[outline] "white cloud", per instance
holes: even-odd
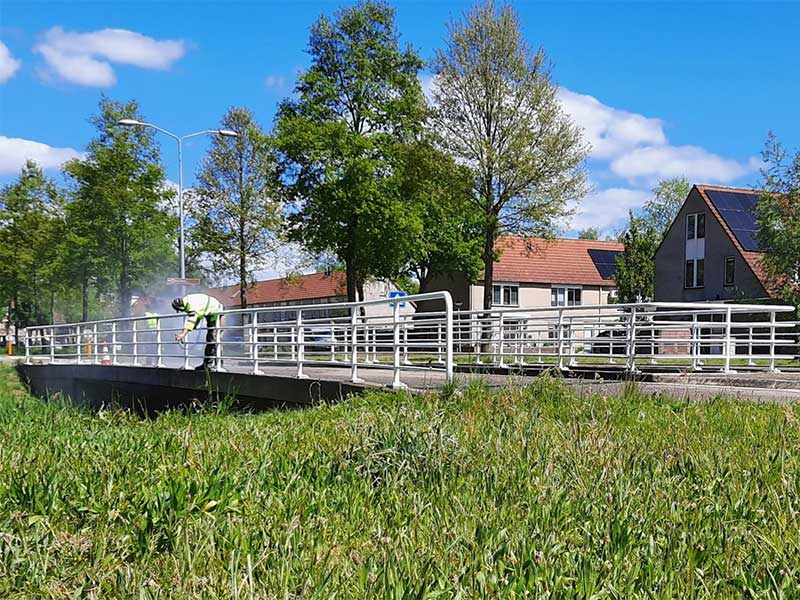
[[[578,230],[594,227],[603,232],[607,232],[614,226],[624,224],[630,210],[637,211],[651,196],[650,192],[639,189],[617,188],[609,188],[588,195],[581,203],[571,222],[571,229]]]
[[[661,145],[667,142],[663,127],[663,123],[660,119],[650,118],[604,105],[593,96],[575,93],[565,88],[559,88],[559,98],[563,108],[584,131],[584,139],[592,145],[591,156],[597,159],[610,159],[620,154],[645,145]]]
[[[265,78],[264,83],[265,88],[269,91],[275,91],[280,92],[284,91],[287,87],[287,81],[286,77],[278,75],[270,75]]]
[[[21,61],[14,58],[6,45],[0,40],[0,84],[4,83],[10,79],[17,71],[21,65]]]
[[[43,143],[19,138],[11,138],[0,135],[0,175],[17,174],[24,165],[27,159],[31,159],[44,169],[60,167],[65,161],[82,156],[79,152],[71,148],[56,148]]]
[[[425,74],[419,75],[420,82],[424,96],[430,101],[432,100],[432,94],[435,82],[434,76]]]
[[[179,40],[164,40],[160,41],[133,31],[118,29],[106,29],[85,33],[65,31],[62,27],[53,27],[44,34],[42,42],[33,49],[42,55],[48,68],[48,74],[69,82],[91,87],[108,87],[117,82],[111,63],[126,64],[146,69],[163,70],[169,69],[173,63],[185,55],[187,48],[186,42]]]
[[[610,165],[611,171],[617,175],[628,179],[643,178],[650,181],[670,177],[685,176],[692,182],[728,183],[757,171],[761,165],[761,161],[754,157],[743,163],[732,159],[726,159],[697,146],[667,146],[638,148],[613,160]]]

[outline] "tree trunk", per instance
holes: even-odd
[[[240,253],[239,272],[240,302],[240,307],[243,309],[247,308],[247,274],[246,269],[245,256],[243,252]]]
[[[129,258],[127,254],[127,244],[123,238],[123,243],[122,260],[119,283],[119,288],[120,314],[122,318],[126,318],[130,316],[131,300],[131,292],[129,278]]]
[[[55,311],[54,309],[55,303],[55,292],[51,290],[50,297],[50,324],[52,325],[56,324],[54,322]]]
[[[351,259],[349,258],[345,258],[346,279],[347,295],[347,302],[356,302],[357,287],[356,278]]]

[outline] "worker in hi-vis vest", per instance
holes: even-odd
[[[183,330],[176,335],[176,341],[183,343],[188,333],[198,327],[201,321],[205,320],[207,329],[204,362],[197,369],[207,368],[213,364],[216,353],[215,333],[217,328],[221,325],[221,318],[220,314],[224,309],[223,305],[216,299],[206,294],[198,294],[175,298],[172,303],[173,310],[187,314]]]

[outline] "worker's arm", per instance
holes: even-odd
[[[200,313],[194,312],[188,314],[185,320],[184,327],[185,331],[191,331],[195,329],[203,317]]]

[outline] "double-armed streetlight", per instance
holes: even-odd
[[[180,272],[180,278],[185,279],[184,221],[183,175],[182,162],[182,144],[184,140],[189,138],[207,134],[234,138],[240,135],[236,132],[231,130],[221,129],[205,130],[182,136],[179,136],[155,125],[134,119],[121,119],[117,121],[117,125],[128,127],[148,127],[156,130],[176,140],[178,144],[179,191],[178,189],[179,201],[179,223],[180,227],[179,244]]]

